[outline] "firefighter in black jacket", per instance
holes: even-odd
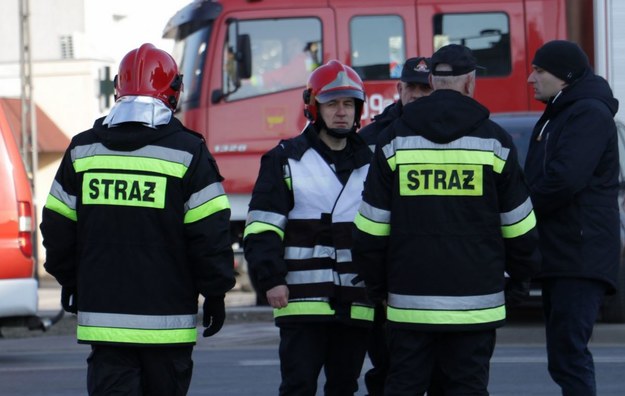
[[[269,303],[273,307],[276,324],[280,329],[281,395],[315,395],[320,371],[324,367],[326,382],[324,389],[326,395],[350,395],[356,393],[367,346],[369,329],[373,318],[373,307],[367,303],[363,283],[357,279],[357,271],[351,259],[353,220],[360,202],[364,179],[368,169],[371,153],[366,144],[355,132],[359,124],[365,95],[362,81],[353,69],[333,60],[316,69],[309,78],[307,88],[304,92],[305,113],[311,121],[299,136],[283,141],[262,157],[259,175],[253,192],[244,234],[245,255],[261,292],[265,292]]]
[[[97,120],[92,128],[73,137],[56,175],[44,209],[41,227],[44,245],[47,251],[45,269],[62,285],[62,304],[66,311],[77,313],[77,342],[92,344],[92,351],[88,361],[87,387],[90,395],[126,394],[131,395],[183,395],[187,393],[192,373],[192,349],[197,337],[198,292],[204,296],[204,337],[218,332],[225,318],[224,294],[234,286],[233,257],[229,229],[229,204],[220,182],[222,178],[201,136],[185,128],[173,115],[182,86],[182,78],[173,57],[149,44],[145,44],[125,55],[115,81],[117,101],[106,118]]]
[[[488,118],[488,110],[471,98],[475,84],[475,60],[469,48],[453,44],[441,48],[432,57],[431,74],[432,94],[407,105],[401,117],[384,131],[378,142],[355,223],[357,228],[353,254],[373,302],[385,301],[387,305],[387,334],[391,360],[385,395],[423,395],[429,384],[432,370],[435,366],[440,369],[445,394],[487,395],[489,363],[495,346],[495,329],[505,323],[505,271],[511,276],[510,286],[525,282],[538,270],[537,236],[533,209],[511,137]]]

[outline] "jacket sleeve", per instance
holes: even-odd
[[[547,162],[543,177],[531,185],[532,198],[536,209],[539,213],[550,213],[564,206],[569,205],[577,194],[588,185],[611,139],[616,135],[614,121],[607,109],[596,106],[587,105],[584,109],[577,109],[572,116],[567,119],[557,139],[552,136],[545,144],[548,146],[547,151],[550,157]],[[544,138],[549,139],[549,134]]]
[[[71,161],[71,144],[65,153],[59,168],[52,183],[51,189],[42,212],[42,221],[40,227],[43,240],[43,245],[46,250],[46,261],[44,265],[45,270],[57,280],[62,287],[76,287],[77,279],[77,262],[76,258],[77,246],[77,213],[76,209],[77,201],[77,177]]]
[[[293,206],[293,196],[290,190],[290,180],[284,169],[288,166],[281,145],[262,156],[259,174],[255,184],[249,208],[244,234],[244,254],[249,266],[250,274],[255,279],[258,286],[263,293],[276,286],[286,284],[287,267],[284,258],[284,246],[283,242],[287,223],[287,216]]]
[[[502,171],[501,180],[498,186],[498,193],[500,200],[500,219],[506,254],[506,271],[512,280],[527,281],[540,270],[540,256],[538,248],[538,232],[536,226],[536,219],[529,194],[529,190],[518,161],[517,152],[515,147],[510,139],[506,144],[510,147],[509,153]]]
[[[198,290],[206,298],[222,296],[235,285],[233,252],[229,225],[230,213],[230,206],[221,183],[223,179],[220,174],[215,161],[202,141],[198,147],[185,177],[187,201],[185,203],[184,227],[187,244],[187,255]]]
[[[365,183],[363,194],[363,200],[355,217],[354,244],[352,254],[353,260],[358,269],[359,276],[364,280],[368,296],[372,302],[378,303],[386,299],[387,295],[386,275],[386,261],[391,225],[391,204],[393,180],[394,176],[389,160],[383,149],[386,139],[382,136],[378,141]],[[390,150],[392,145],[388,144],[386,149]]]

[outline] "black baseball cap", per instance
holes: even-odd
[[[477,64],[476,60],[469,48],[465,46],[457,44],[449,44],[438,49],[432,56],[431,61],[432,74],[438,76],[454,76],[463,75],[477,69],[485,69]],[[440,64],[447,64],[451,66],[452,70],[446,71],[437,71],[436,68]]]
[[[430,58],[420,57],[415,57],[407,59],[403,66],[401,75],[400,80],[407,83],[415,83],[427,85],[429,86],[430,62]]]

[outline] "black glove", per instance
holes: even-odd
[[[203,333],[203,337],[209,337],[217,333],[222,327],[224,323],[226,314],[225,311],[225,304],[224,300],[225,296],[209,296],[211,297],[206,297],[203,306],[203,325],[205,329]]]
[[[61,292],[61,304],[64,310],[70,313],[77,314],[77,293],[75,287],[62,287]]]
[[[511,308],[519,305],[529,297],[530,287],[530,281],[523,281],[508,279],[506,283],[505,290],[505,303],[507,308]]]

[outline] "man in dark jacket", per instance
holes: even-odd
[[[432,91],[429,80],[430,71],[429,58],[421,57],[407,59],[403,66],[400,79],[396,86],[399,100],[386,107],[382,113],[374,117],[373,122],[362,128],[358,133],[369,146],[374,152],[376,142],[380,133],[394,121],[401,116],[404,106],[422,97],[429,95]],[[365,373],[365,383],[369,396],[379,396],[384,395],[384,385],[388,371],[389,359],[385,333],[386,319],[384,306],[380,304],[375,307],[375,316],[368,353],[369,358],[373,367]],[[432,396],[434,391],[431,387],[428,392]]]
[[[423,57],[416,57],[407,59],[402,69],[400,79],[396,85],[397,93],[399,100],[387,106],[384,111],[373,118],[373,122],[364,127],[358,132],[369,146],[374,151],[376,141],[381,131],[390,125],[393,121],[401,116],[404,106],[419,98],[429,95],[432,91],[429,81],[429,76],[430,72],[429,65],[430,59]]]
[[[234,286],[233,257],[229,229],[229,204],[221,184],[222,179],[201,135],[186,129],[173,115],[182,87],[182,78],[173,57],[148,43],[125,55],[115,81],[117,101],[106,118],[97,120],[91,129],[74,136],[57,173],[44,209],[41,229],[47,254],[45,268],[62,285],[62,306],[67,312],[77,313],[77,342],[93,345],[88,361],[87,386],[89,395],[185,395],[190,384],[193,366],[191,357],[197,334],[198,291],[204,296],[204,337],[213,335],[222,327],[225,317],[224,294]]]
[[[535,98],[548,105],[534,128],[525,165],[525,169],[537,218],[540,237],[540,248],[543,258],[542,269],[538,277],[542,282],[543,305],[546,322],[546,336],[550,375],[561,387],[564,395],[595,395],[596,391],[593,360],[588,345],[604,294],[615,292],[620,250],[618,192],[619,159],[616,128],[613,118],[619,106],[606,81],[592,72],[586,55],[577,44],[566,41],[550,41],[537,50],[533,62],[533,70],[527,81],[534,86]]]
[[[489,118],[489,111],[473,99],[476,63],[471,51],[463,46],[452,44],[441,48],[432,56],[431,74],[432,94],[407,105],[401,117],[381,133],[366,181],[362,202],[355,221],[356,229],[353,255],[372,301],[387,303],[387,333],[391,361],[385,389],[386,395],[423,395],[428,388],[434,366],[440,370],[445,394],[487,395],[490,360],[494,349],[496,329],[504,324],[506,315],[505,271],[510,275],[512,282],[526,282],[538,269],[537,234],[533,210],[511,137]]]

